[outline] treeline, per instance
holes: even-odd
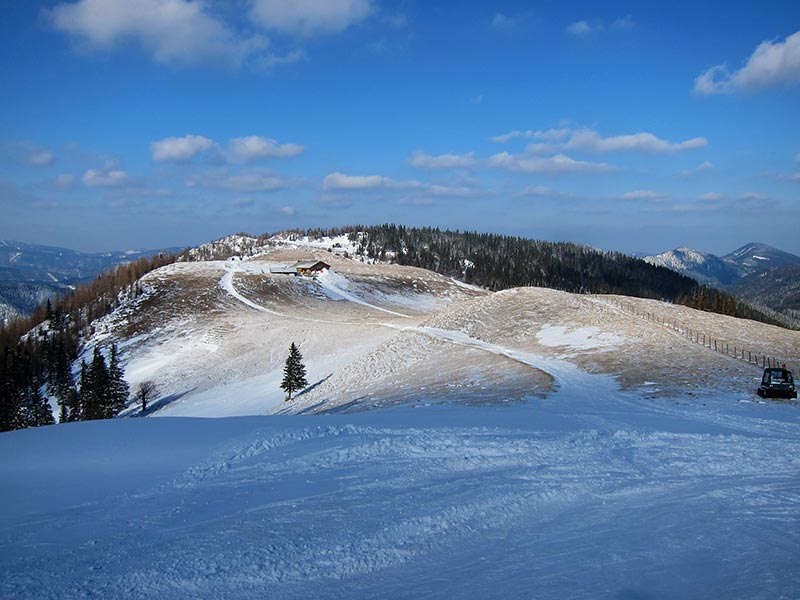
[[[15,320],[5,327],[0,327],[0,431],[50,424],[55,421],[42,389],[58,400],[61,421],[107,418],[118,413],[129,396],[113,345],[110,351],[107,365],[105,356],[96,350],[91,363],[84,366],[76,383],[71,366],[78,356],[80,339],[91,334],[93,321],[112,312],[123,300],[135,298],[144,292],[137,281],[148,272],[175,261],[175,255],[163,253],[109,269],[90,282],[79,286],[71,293],[59,295],[36,308],[31,316]],[[110,386],[114,391],[103,391]]]
[[[361,226],[326,229],[308,229],[303,234],[314,238],[347,234],[351,242],[357,244],[357,255],[427,269],[493,290],[525,286],[538,286],[576,293],[615,294],[668,301],[711,312],[752,319],[779,325],[778,321],[731,295],[699,284],[696,280],[673,271],[618,252],[608,252],[577,244],[548,242],[495,234],[443,230],[428,227],[416,228],[390,224],[375,226]]]

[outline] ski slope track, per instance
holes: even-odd
[[[800,595],[800,406],[795,402],[761,402],[754,394],[760,369],[692,343],[672,331],[619,309],[618,299],[528,288],[491,294],[415,268],[360,264],[303,241],[242,261],[179,263],[150,273],[142,283],[147,293],[98,323],[88,346],[118,341],[130,383],[153,379],[160,393],[145,415],[132,403],[123,419],[77,423],[0,434],[0,481],[0,597],[19,599],[411,599],[490,598],[593,599],[797,599]],[[647,300],[625,299],[643,312],[658,313],[743,346],[760,344],[797,361],[798,333]],[[295,341],[303,352],[310,386],[287,403],[278,387],[289,344]],[[314,279],[273,274],[269,267],[307,259],[325,260],[333,269]]]

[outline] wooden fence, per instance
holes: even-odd
[[[755,351],[735,342],[733,343],[723,340],[719,337],[685,324],[676,319],[668,319],[654,312],[644,311],[631,303],[627,303],[613,299],[608,299],[609,303],[628,313],[648,321],[670,329],[681,335],[692,342],[719,353],[761,368],[785,366],[800,376],[799,365],[774,354]]]

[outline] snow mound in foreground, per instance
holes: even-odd
[[[795,405],[735,403],[723,398],[665,405],[622,394],[597,400],[588,389],[584,395],[505,408],[426,407],[321,417],[255,417],[220,419],[130,419],[65,425],[0,434],[0,472],[5,492],[0,500],[0,596],[7,598],[272,598],[792,598],[800,595],[796,559],[800,552],[799,480],[800,428]]]

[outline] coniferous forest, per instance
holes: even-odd
[[[491,290],[525,286],[538,286],[576,293],[615,294],[668,301],[702,310],[779,325],[781,323],[732,295],[701,284],[691,278],[622,253],[602,251],[587,246],[561,242],[557,243],[493,234],[441,230],[437,228],[416,228],[387,224],[376,226],[360,226],[331,229],[309,229],[304,234],[311,236],[331,236],[347,234],[350,240],[358,244],[358,254],[369,258],[428,269]]]
[[[103,350],[96,349],[90,363],[84,362],[79,373],[73,374],[72,364],[78,358],[81,338],[90,334],[93,321],[113,311],[123,299],[135,298],[143,292],[138,281],[145,273],[175,261],[175,255],[161,254],[110,269],[91,282],[80,286],[71,293],[39,306],[31,316],[19,319],[0,329],[0,431],[5,431],[54,423],[54,418],[43,391],[57,398],[60,422],[114,417],[125,406],[129,393],[115,345]]]

